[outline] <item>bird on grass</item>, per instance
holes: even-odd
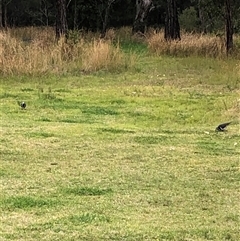
[[[24,101],[22,102],[18,101],[19,106],[23,109],[27,108],[26,107],[26,103]]]
[[[219,132],[221,132],[225,131],[225,128],[232,122],[226,122],[228,123],[224,123],[217,126],[215,130]]]

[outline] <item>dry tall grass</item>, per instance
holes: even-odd
[[[30,38],[26,36],[22,40],[17,37],[13,37],[10,32],[0,32],[0,43],[1,41],[0,49],[1,55],[0,57],[1,73],[6,74],[32,74],[58,71],[63,68],[65,64],[66,56],[68,52],[67,46],[65,46],[64,42],[60,40],[58,44],[56,44],[52,41],[48,41],[44,38]]]
[[[93,40],[84,50],[83,52],[84,58],[82,62],[82,68],[87,71],[94,71],[102,69],[117,69],[124,61],[124,56],[119,47],[119,45],[115,47],[112,45],[110,41],[97,40]]]
[[[160,55],[165,54],[177,56],[191,56],[220,57],[225,56],[225,52],[224,39],[219,37],[206,35],[183,33],[181,41],[173,41],[165,42],[163,32],[157,33],[151,30],[145,36],[132,36],[130,28],[124,27],[118,30],[111,29],[108,31],[104,40],[99,38],[100,33],[70,32],[68,41],[61,40],[57,42],[55,40],[54,28],[38,28],[32,27],[27,28],[10,29],[6,32],[4,31],[0,32],[0,74],[27,74],[64,73],[73,71],[82,72],[96,71],[102,69],[110,71],[114,71],[133,67],[136,62],[136,56],[132,53],[125,54],[119,46],[118,41],[126,42],[130,42],[135,45],[139,42],[147,42],[150,52]],[[236,56],[240,56],[239,52],[240,46],[239,38],[235,41],[238,48],[238,54]]]
[[[147,41],[148,45],[150,51],[155,53],[159,55],[164,54],[178,56],[194,56],[215,57],[213,58],[220,57],[226,57],[225,40],[224,36],[209,35],[203,34],[181,33],[181,41],[175,40],[177,41],[165,41],[163,30],[157,33],[153,32],[147,37]],[[234,55],[239,56],[239,49],[235,49]]]
[[[61,38],[57,43],[54,39],[54,32],[50,29],[37,29],[33,32],[33,28],[24,28],[20,31],[12,30],[8,32],[0,32],[0,73],[5,74],[32,74],[55,73],[62,73],[73,70],[84,71],[95,71],[101,69],[112,70],[116,70],[123,67],[126,67],[127,59],[123,52],[120,50],[119,45],[113,45],[111,41],[105,41],[93,38],[91,40],[87,40],[80,35],[75,37],[66,42]]]

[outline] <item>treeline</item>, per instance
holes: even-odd
[[[181,28],[188,31],[201,32],[218,32],[225,31],[225,0],[177,0],[175,1],[165,0],[142,1],[145,2],[150,2],[151,5],[148,12],[143,14],[147,14],[147,16],[143,16],[144,24],[157,28],[161,28],[165,26],[166,22],[166,18],[168,11],[167,5],[172,2],[175,2],[180,25]],[[93,31],[101,31],[105,28],[128,26],[133,26],[138,6],[141,1],[129,0],[65,0],[66,8],[66,16],[68,25],[68,29],[83,29]],[[56,26],[57,4],[58,0],[0,0],[0,27],[12,27],[35,26]],[[234,0],[229,0],[232,11],[231,16],[233,24],[233,29],[235,33],[240,33],[240,1]]]

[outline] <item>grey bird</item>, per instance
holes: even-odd
[[[23,109],[27,108],[26,107],[26,103],[24,101],[22,102],[18,101],[19,106]]]
[[[232,122],[229,122],[221,124],[220,125],[216,127],[215,131],[217,131],[221,132],[225,131],[225,128]]]

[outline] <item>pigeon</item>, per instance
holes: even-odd
[[[216,127],[216,131],[222,132],[226,130],[224,129],[232,122],[228,122],[226,123],[220,124],[220,125]]]
[[[20,102],[18,101],[19,106],[23,109],[27,108],[26,107],[26,103],[24,102]]]

